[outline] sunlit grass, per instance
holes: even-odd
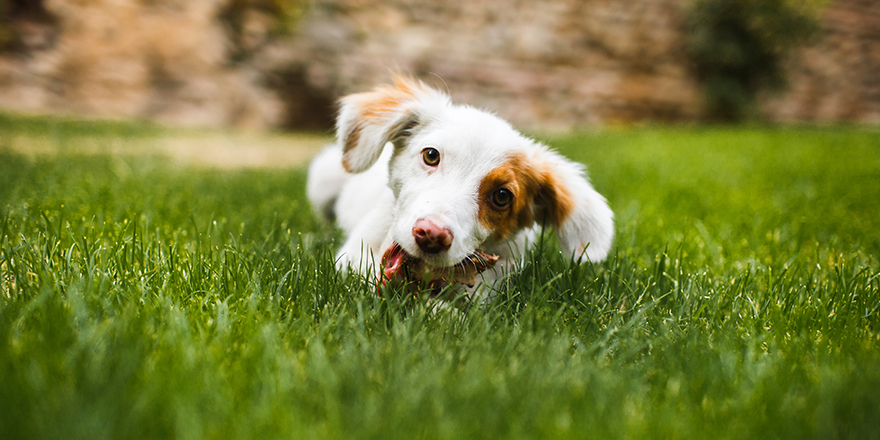
[[[851,128],[648,128],[590,133],[545,139],[589,167],[594,186],[607,197],[617,215],[617,247],[607,262],[575,266],[549,243],[537,250],[490,305],[449,309],[398,296],[378,297],[371,282],[338,274],[332,267],[337,233],[316,223],[304,198],[304,169],[224,170],[179,164],[155,156],[55,154],[30,156],[0,151],[0,428],[7,438],[672,438],[878,438],[880,414],[880,136],[876,130]],[[161,129],[72,122],[74,132],[100,137],[164,136]],[[0,136],[38,136],[44,120],[30,118],[26,124],[0,123]]]

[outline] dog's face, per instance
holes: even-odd
[[[445,267],[457,264],[488,241],[498,242],[527,225],[517,218],[527,214],[528,204],[514,202],[531,198],[525,182],[518,182],[517,170],[509,164],[519,152],[529,147],[530,143],[499,119],[474,109],[448,107],[434,120],[413,128],[408,139],[402,139],[390,162],[389,184],[396,198],[393,222],[391,226],[390,238],[409,254],[425,261],[432,267]]]
[[[394,149],[389,166],[389,185],[396,197],[387,246],[395,251],[386,252],[385,259],[397,257],[388,253],[401,252],[433,269],[458,265],[484,247],[501,243],[538,222],[556,227],[562,245],[579,256],[583,251],[591,260],[600,260],[607,254],[613,234],[612,214],[605,201],[587,182],[580,167],[517,132],[508,123],[493,115],[470,107],[453,105],[447,96],[416,82],[399,79],[394,86],[343,98],[337,133],[344,150],[343,163],[349,172],[363,172],[375,162],[387,142],[393,142]]]

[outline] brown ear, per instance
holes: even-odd
[[[556,229],[560,244],[566,252],[578,257],[585,253],[590,261],[600,261],[605,259],[611,248],[614,234],[613,214],[604,197],[594,190],[586,177],[584,167],[544,148],[538,156],[540,175],[540,188],[536,196],[536,221],[549,223]]]
[[[550,225],[558,230],[569,217],[574,209],[575,202],[567,187],[553,174],[553,167],[546,166],[540,176],[539,188],[535,197],[535,220],[546,225]]]
[[[363,172],[375,163],[387,143],[396,141],[414,129],[430,112],[431,106],[450,105],[449,97],[425,85],[419,81],[397,76],[392,86],[383,86],[368,92],[349,95],[341,100],[340,114],[337,120],[337,139],[343,150],[343,165],[346,170],[353,173]]]

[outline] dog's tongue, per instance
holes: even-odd
[[[406,255],[402,248],[395,242],[384,254],[382,258],[383,271],[384,279],[389,280],[393,279],[403,268],[404,257]]]

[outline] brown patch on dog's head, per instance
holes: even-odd
[[[479,212],[478,217],[481,224],[493,232],[493,238],[499,241],[508,238],[516,232],[537,222],[548,223],[557,228],[564,222],[574,208],[574,201],[569,191],[553,174],[551,165],[528,158],[521,154],[512,154],[505,163],[489,172],[481,182],[478,193]],[[513,199],[505,206],[498,206],[493,200],[493,194],[503,188],[511,193]]]
[[[379,87],[370,92],[353,95],[352,98],[356,100],[360,106],[362,114],[365,119],[380,118],[390,113],[397,111],[404,102],[415,100],[417,93],[428,92],[428,87],[420,81],[399,75],[394,77],[394,85]]]

